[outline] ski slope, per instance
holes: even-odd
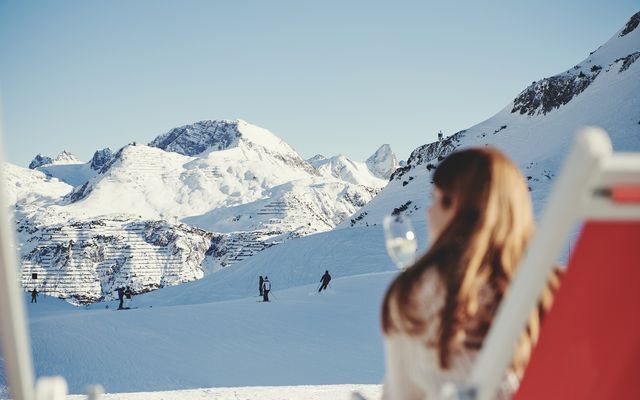
[[[61,375],[67,378],[71,393],[81,393],[88,383],[102,383],[109,392],[142,392],[183,389],[229,387],[246,398],[257,398],[257,391],[243,386],[270,386],[317,385],[312,388],[292,389],[292,398],[328,399],[344,389],[325,385],[348,384],[370,384],[376,398],[384,371],[383,350],[379,324],[380,305],[387,285],[397,272],[385,252],[382,227],[378,225],[318,234],[293,240],[267,249],[244,261],[200,280],[134,297],[132,310],[116,311],[117,302],[99,303],[83,308],[74,307],[62,300],[40,296],[38,304],[28,304],[29,316],[35,365],[38,376]],[[272,303],[258,302],[257,279],[259,275],[268,275],[273,283]],[[327,268],[333,277],[329,291],[317,294],[319,278]],[[426,229],[424,225],[416,225],[420,249],[426,248]],[[189,393],[194,396],[213,395],[210,388]],[[231,389],[216,389],[221,399],[226,397]],[[179,392],[158,398],[185,398]],[[274,388],[271,392],[275,399],[281,391]]]
[[[147,306],[129,310],[75,308],[60,299],[40,298],[38,304],[28,304],[35,368],[38,376],[62,375],[67,379],[71,393],[82,393],[87,384],[100,383],[110,392],[137,392],[215,387],[353,384],[379,384],[383,378],[384,368],[382,339],[379,326],[379,311],[384,291],[396,272],[384,272],[334,279],[329,290],[318,295],[315,284],[284,290],[273,290],[271,303],[258,302],[258,296],[211,303],[159,307]]]
[[[385,251],[383,230],[381,225],[376,226],[339,230],[302,237],[267,249],[239,263],[198,280],[174,287],[168,287],[136,297],[135,301],[139,306],[149,307],[196,304],[242,298],[258,294],[258,276],[268,276],[272,284],[273,290],[281,290],[298,286],[318,283],[323,273],[328,269],[333,278],[352,276],[376,272],[388,272],[396,270]],[[426,248],[426,225],[419,223],[414,226],[420,251]],[[90,308],[104,307],[104,303],[95,303]],[[115,306],[117,302],[110,302],[109,307]]]

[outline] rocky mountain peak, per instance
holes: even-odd
[[[619,37],[622,37],[628,34],[637,28],[640,23],[640,12],[638,12],[632,16],[623,29],[619,35]]]
[[[317,176],[318,172],[300,157],[298,153],[280,138],[266,129],[250,124],[242,120],[207,120],[179,127],[157,137],[149,145],[169,152],[173,152],[192,157],[201,156],[213,151],[220,151],[240,147],[252,153],[278,160],[294,168],[301,168],[311,175]]]
[[[306,160],[307,162],[308,163],[315,167],[313,168],[318,168],[318,167],[322,161],[327,160],[327,157],[323,156],[325,155],[318,154]]]
[[[90,168],[96,171],[100,171],[113,157],[113,153],[111,149],[107,147],[107,148],[102,149],[95,152],[90,162]]]
[[[366,165],[373,174],[379,178],[388,180],[393,172],[395,171],[398,166],[398,161],[389,144],[384,144],[378,148],[375,153],[366,160]]]
[[[75,163],[80,162],[78,158],[67,150],[63,150],[53,161],[53,163]]]
[[[53,159],[49,156],[45,156],[39,153],[34,158],[30,163],[28,167],[30,169],[35,169],[41,166],[51,164],[53,163]]]
[[[173,129],[168,132],[157,137],[149,143],[149,146],[160,148],[166,151],[174,152],[189,156],[195,156],[209,150],[224,150],[237,145],[238,139],[241,135],[238,129],[238,125],[239,121],[221,120],[205,120],[188,125],[181,126]]]
[[[633,15],[622,30],[603,45],[590,54],[588,58],[566,71],[554,76],[535,81],[514,99],[511,113],[531,116],[544,115],[567,104],[587,89],[603,71],[607,72],[614,67],[618,73],[624,73],[639,57],[637,40],[619,39],[634,31],[640,23],[640,12]]]

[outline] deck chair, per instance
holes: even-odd
[[[582,226],[553,305],[543,323],[540,336],[518,390],[514,395],[514,400],[545,399],[627,399],[640,397],[640,380],[636,377],[640,367],[640,153],[612,153],[611,143],[606,133],[599,128],[588,128],[578,133],[573,147],[554,187],[536,233],[510,288],[503,300],[477,360],[468,385],[455,391],[447,398],[483,400],[493,399],[513,355],[513,346],[525,326],[529,313],[536,305],[549,273],[556,263],[567,240],[576,226]]]

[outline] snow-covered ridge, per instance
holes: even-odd
[[[207,120],[179,127],[159,136],[148,144],[152,147],[157,147],[170,152],[175,152],[183,155],[203,157],[205,153],[226,150],[240,147],[255,152],[267,154],[295,167],[304,169],[311,174],[316,174],[314,169],[307,163],[284,141],[269,131],[241,120]]]
[[[410,215],[417,220],[424,220],[425,210],[430,201],[431,172],[445,156],[460,148],[494,146],[504,151],[523,171],[537,212],[541,210],[554,179],[576,131],[586,125],[597,125],[608,131],[615,149],[621,151],[640,151],[640,95],[640,37],[637,21],[640,17],[637,12],[625,27],[583,61],[565,72],[536,82],[527,88],[502,110],[485,121],[435,142],[423,145],[414,150],[405,165],[394,172],[389,183],[375,199],[342,223],[338,227],[363,226],[379,224],[384,215],[397,210]]]
[[[354,161],[343,155],[338,155],[328,159],[326,158],[317,158],[311,163],[321,175],[329,177],[334,177],[353,184],[377,188],[383,188],[386,184],[386,180],[378,177],[371,171],[365,163]]]
[[[530,115],[545,114],[566,104],[572,99],[586,89],[598,75],[602,68],[598,66],[593,66],[586,74],[582,71],[576,73],[577,69],[573,69],[568,71],[563,74],[544,79],[534,83],[518,96],[514,101],[514,105],[511,112]]]
[[[8,205],[14,207],[18,204],[34,204],[43,203],[47,204],[51,201],[65,195],[70,192],[73,188],[69,185],[40,171],[36,170],[23,168],[9,163],[4,163],[4,176],[6,180],[6,186],[3,191]]]
[[[585,90],[596,79],[603,69],[609,69],[622,61],[618,72],[624,72],[637,58],[638,42],[640,34],[635,30],[640,20],[640,11],[629,20],[625,26],[604,45],[589,55],[589,57],[570,69],[560,74],[534,82],[514,99],[513,106],[511,112],[530,116],[542,114],[543,115],[566,104]]]
[[[175,128],[164,134],[160,135],[150,142],[149,146],[156,147],[169,151],[189,156],[197,156],[207,151],[219,151],[237,147],[243,140],[279,152],[298,155],[289,145],[269,131],[241,120],[205,120]]]
[[[327,159],[324,155],[320,154],[318,154],[306,160],[309,164],[310,164],[315,168],[316,168],[320,165],[317,163]]]
[[[322,176],[333,177],[355,184],[373,187],[384,187],[392,174],[399,165],[398,160],[388,144],[384,144],[371,156],[364,163],[352,160],[342,154],[328,158],[320,154],[314,156],[306,161],[316,169]]]
[[[39,167],[50,165],[71,164],[76,164],[83,163],[78,158],[67,150],[63,150],[55,159],[50,158],[52,157],[41,155],[43,154],[38,153],[30,163],[28,167],[31,169],[35,169]]]
[[[41,154],[37,154],[28,166],[29,169],[37,170],[50,177],[56,178],[70,185],[75,186],[83,183],[92,177],[95,173],[91,166],[94,162],[86,163],[80,161],[75,155],[64,149],[55,159]]]
[[[606,73],[613,72],[620,74],[628,70],[631,66],[640,56],[640,33],[634,30],[640,19],[640,11],[630,19],[625,28],[615,35],[605,44],[592,53],[588,58],[572,68],[560,74],[535,82],[518,95],[511,104],[506,107],[513,114],[525,114],[531,117],[536,116],[543,116],[567,104],[586,89],[598,76],[602,70]],[[438,161],[456,149],[466,135],[466,129],[452,135],[442,140],[426,144],[414,150],[408,160],[407,166],[399,168],[394,174],[392,179],[401,177],[404,173],[417,165]],[[493,129],[485,129],[482,138],[498,134],[509,126],[505,124],[492,123]],[[506,112],[503,110],[495,116],[479,125],[488,125],[489,121],[496,120]],[[633,80],[632,76],[623,78]],[[627,35],[623,40],[619,38]]]

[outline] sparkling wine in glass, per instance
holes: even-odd
[[[414,263],[416,257],[417,243],[414,230],[410,221],[407,217],[400,214],[395,215],[388,215],[384,217],[383,223],[385,234],[385,243],[387,252],[399,269],[404,269]]]

